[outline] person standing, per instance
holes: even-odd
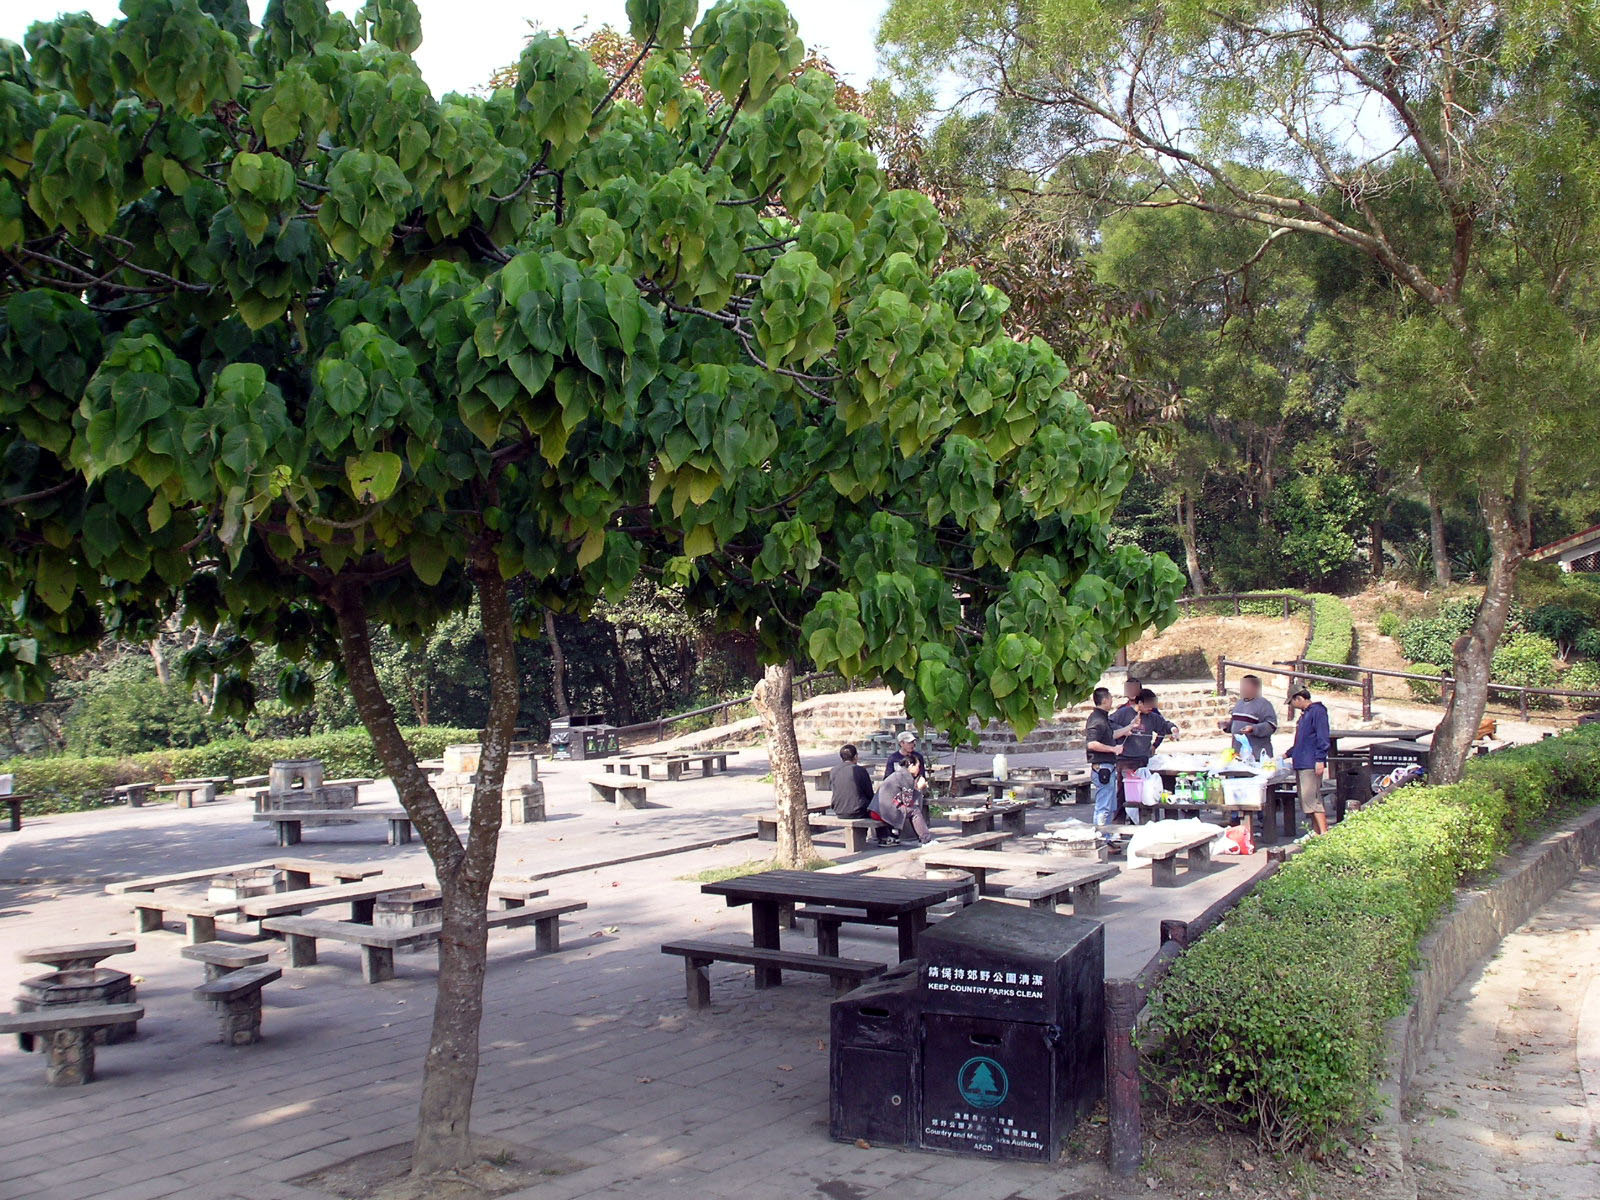
[[[1112,841],[1109,829],[1117,806],[1117,777],[1116,766],[1120,751],[1111,725],[1112,693],[1107,687],[1097,687],[1092,695],[1093,707],[1086,720],[1085,731],[1085,745],[1090,768],[1094,808],[1094,823],[1098,836],[1105,841]]]
[[[1321,790],[1330,751],[1330,722],[1326,707],[1320,702],[1313,701],[1309,689],[1302,686],[1290,694],[1290,705],[1298,714],[1291,754],[1291,763],[1296,772],[1301,811],[1314,823],[1317,833],[1326,833],[1328,826]]]
[[[1218,727],[1233,736],[1244,735],[1255,758],[1259,761],[1272,757],[1271,737],[1278,727],[1275,708],[1261,693],[1261,680],[1253,674],[1247,674],[1240,680],[1240,696],[1229,716]]]
[[[1137,699],[1144,687],[1141,679],[1130,675],[1125,680],[1123,690],[1123,702],[1113,711],[1113,722],[1118,725],[1131,721],[1135,714]]]
[[[1126,781],[1146,766],[1155,749],[1168,737],[1176,739],[1181,732],[1159,712],[1157,695],[1149,689],[1140,688],[1130,715],[1124,717],[1125,707],[1112,714],[1113,739],[1121,742],[1119,769],[1126,795]],[[1126,806],[1129,821],[1138,824],[1138,810],[1136,806]]]
[[[870,775],[858,761],[858,749],[853,743],[840,747],[839,755],[841,762],[833,767],[830,776],[832,810],[836,816],[848,819],[860,819],[866,816],[872,799],[874,788]]]

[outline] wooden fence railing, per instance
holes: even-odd
[[[1360,690],[1362,718],[1369,721],[1372,717],[1375,676],[1439,684],[1441,688],[1441,701],[1447,700],[1454,685],[1452,676],[1444,674],[1437,675],[1334,663],[1302,657],[1268,667],[1219,657],[1217,664],[1216,694],[1221,695],[1226,692],[1226,670],[1230,668],[1287,676],[1290,690],[1299,681],[1316,682],[1335,687],[1357,686]],[[1529,695],[1568,699],[1589,699],[1600,703],[1600,692],[1536,687],[1498,683],[1490,683],[1490,693],[1517,693],[1520,718],[1525,721],[1530,717]],[[1306,668],[1320,668],[1322,672],[1335,671],[1346,673],[1342,676],[1313,672]],[[1416,698],[1418,703],[1429,703],[1426,699]],[[1350,673],[1359,677],[1356,681],[1349,678]]]

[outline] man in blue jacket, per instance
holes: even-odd
[[[1319,835],[1328,831],[1327,817],[1321,794],[1322,781],[1326,773],[1330,746],[1330,724],[1327,710],[1321,702],[1313,702],[1309,689],[1301,687],[1291,693],[1289,704],[1298,714],[1291,754],[1291,763],[1297,774],[1299,799],[1302,812],[1313,822]]]

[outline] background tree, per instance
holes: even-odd
[[[1435,738],[1435,774],[1455,779],[1483,715],[1492,653],[1506,622],[1517,567],[1529,548],[1528,505],[1535,488],[1544,432],[1559,428],[1568,444],[1597,445],[1592,383],[1574,390],[1526,388],[1521,419],[1507,421],[1492,397],[1517,392],[1524,373],[1501,374],[1520,354],[1571,377],[1581,369],[1594,249],[1594,107],[1587,81],[1595,52],[1593,28],[1574,8],[1524,2],[1320,5],[1292,0],[1221,10],[1187,1],[1104,0],[1068,7],[1031,3],[971,6],[948,0],[894,0],[882,32],[905,74],[922,82],[953,73],[966,82],[964,101],[1013,116],[1039,159],[1080,159],[1112,169],[1131,158],[1151,186],[1144,205],[1182,204],[1255,225],[1266,239],[1287,232],[1325,238],[1362,256],[1436,366],[1457,370],[1439,408],[1413,404],[1415,444],[1427,443],[1429,463],[1450,471],[1480,512],[1491,553],[1484,604],[1454,654],[1457,685]],[[1300,182],[1292,190],[1261,181],[1263,166]],[[1550,338],[1527,315],[1538,307],[1556,323]],[[1375,428],[1398,440],[1398,418]],[[1509,308],[1520,315],[1483,324]]]
[[[632,0],[632,36],[664,55],[640,71],[643,104],[627,103],[590,57],[561,37],[535,36],[520,57],[516,83],[487,97],[432,96],[411,61],[421,24],[411,0],[375,0],[347,20],[315,0],[273,0],[258,32],[187,0],[126,0],[125,19],[105,28],[80,15],[33,26],[23,48],[0,44],[0,411],[0,587],[16,623],[0,634],[0,672],[20,698],[37,698],[44,658],[93,646],[107,632],[144,642],[174,614],[234,633],[194,666],[217,676],[216,713],[247,716],[258,646],[277,648],[283,696],[309,703],[312,665],[333,661],[429,853],[444,896],[437,991],[412,1168],[426,1178],[467,1163],[501,783],[521,700],[517,635],[537,635],[543,607],[583,613],[645,571],[727,626],[755,627],[775,662],[803,641],[817,663],[906,683],[913,714],[954,726],[974,712],[1025,728],[1117,641],[1171,612],[1176,570],[1128,548],[1102,557],[1104,518],[1127,473],[1113,433],[1064,390],[1065,366],[1041,343],[1015,343],[997,330],[1004,299],[969,273],[932,274],[943,233],[927,198],[887,188],[857,115],[841,112],[825,76],[788,74],[804,57],[791,17],[777,0],[721,0],[695,26],[693,0]],[[475,603],[482,630],[487,696],[482,759],[463,837],[406,747],[374,656],[375,629],[412,641]],[[681,79],[689,61],[726,102],[714,112]]]

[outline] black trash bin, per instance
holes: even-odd
[[[1417,766],[1426,774],[1431,767],[1431,748],[1412,741],[1397,740],[1373,744],[1367,747],[1372,779],[1379,780],[1396,769]]]
[[[920,982],[914,970],[876,979],[834,1001],[830,1010],[830,1136],[839,1141],[865,1140],[876,1145],[917,1146],[919,1130],[917,1094],[920,1070]]]
[[[990,1157],[1053,1161],[1064,1138],[1104,1093],[1104,930],[1100,922],[980,900],[923,933],[919,948],[922,1019],[920,1144],[922,1148]]]

